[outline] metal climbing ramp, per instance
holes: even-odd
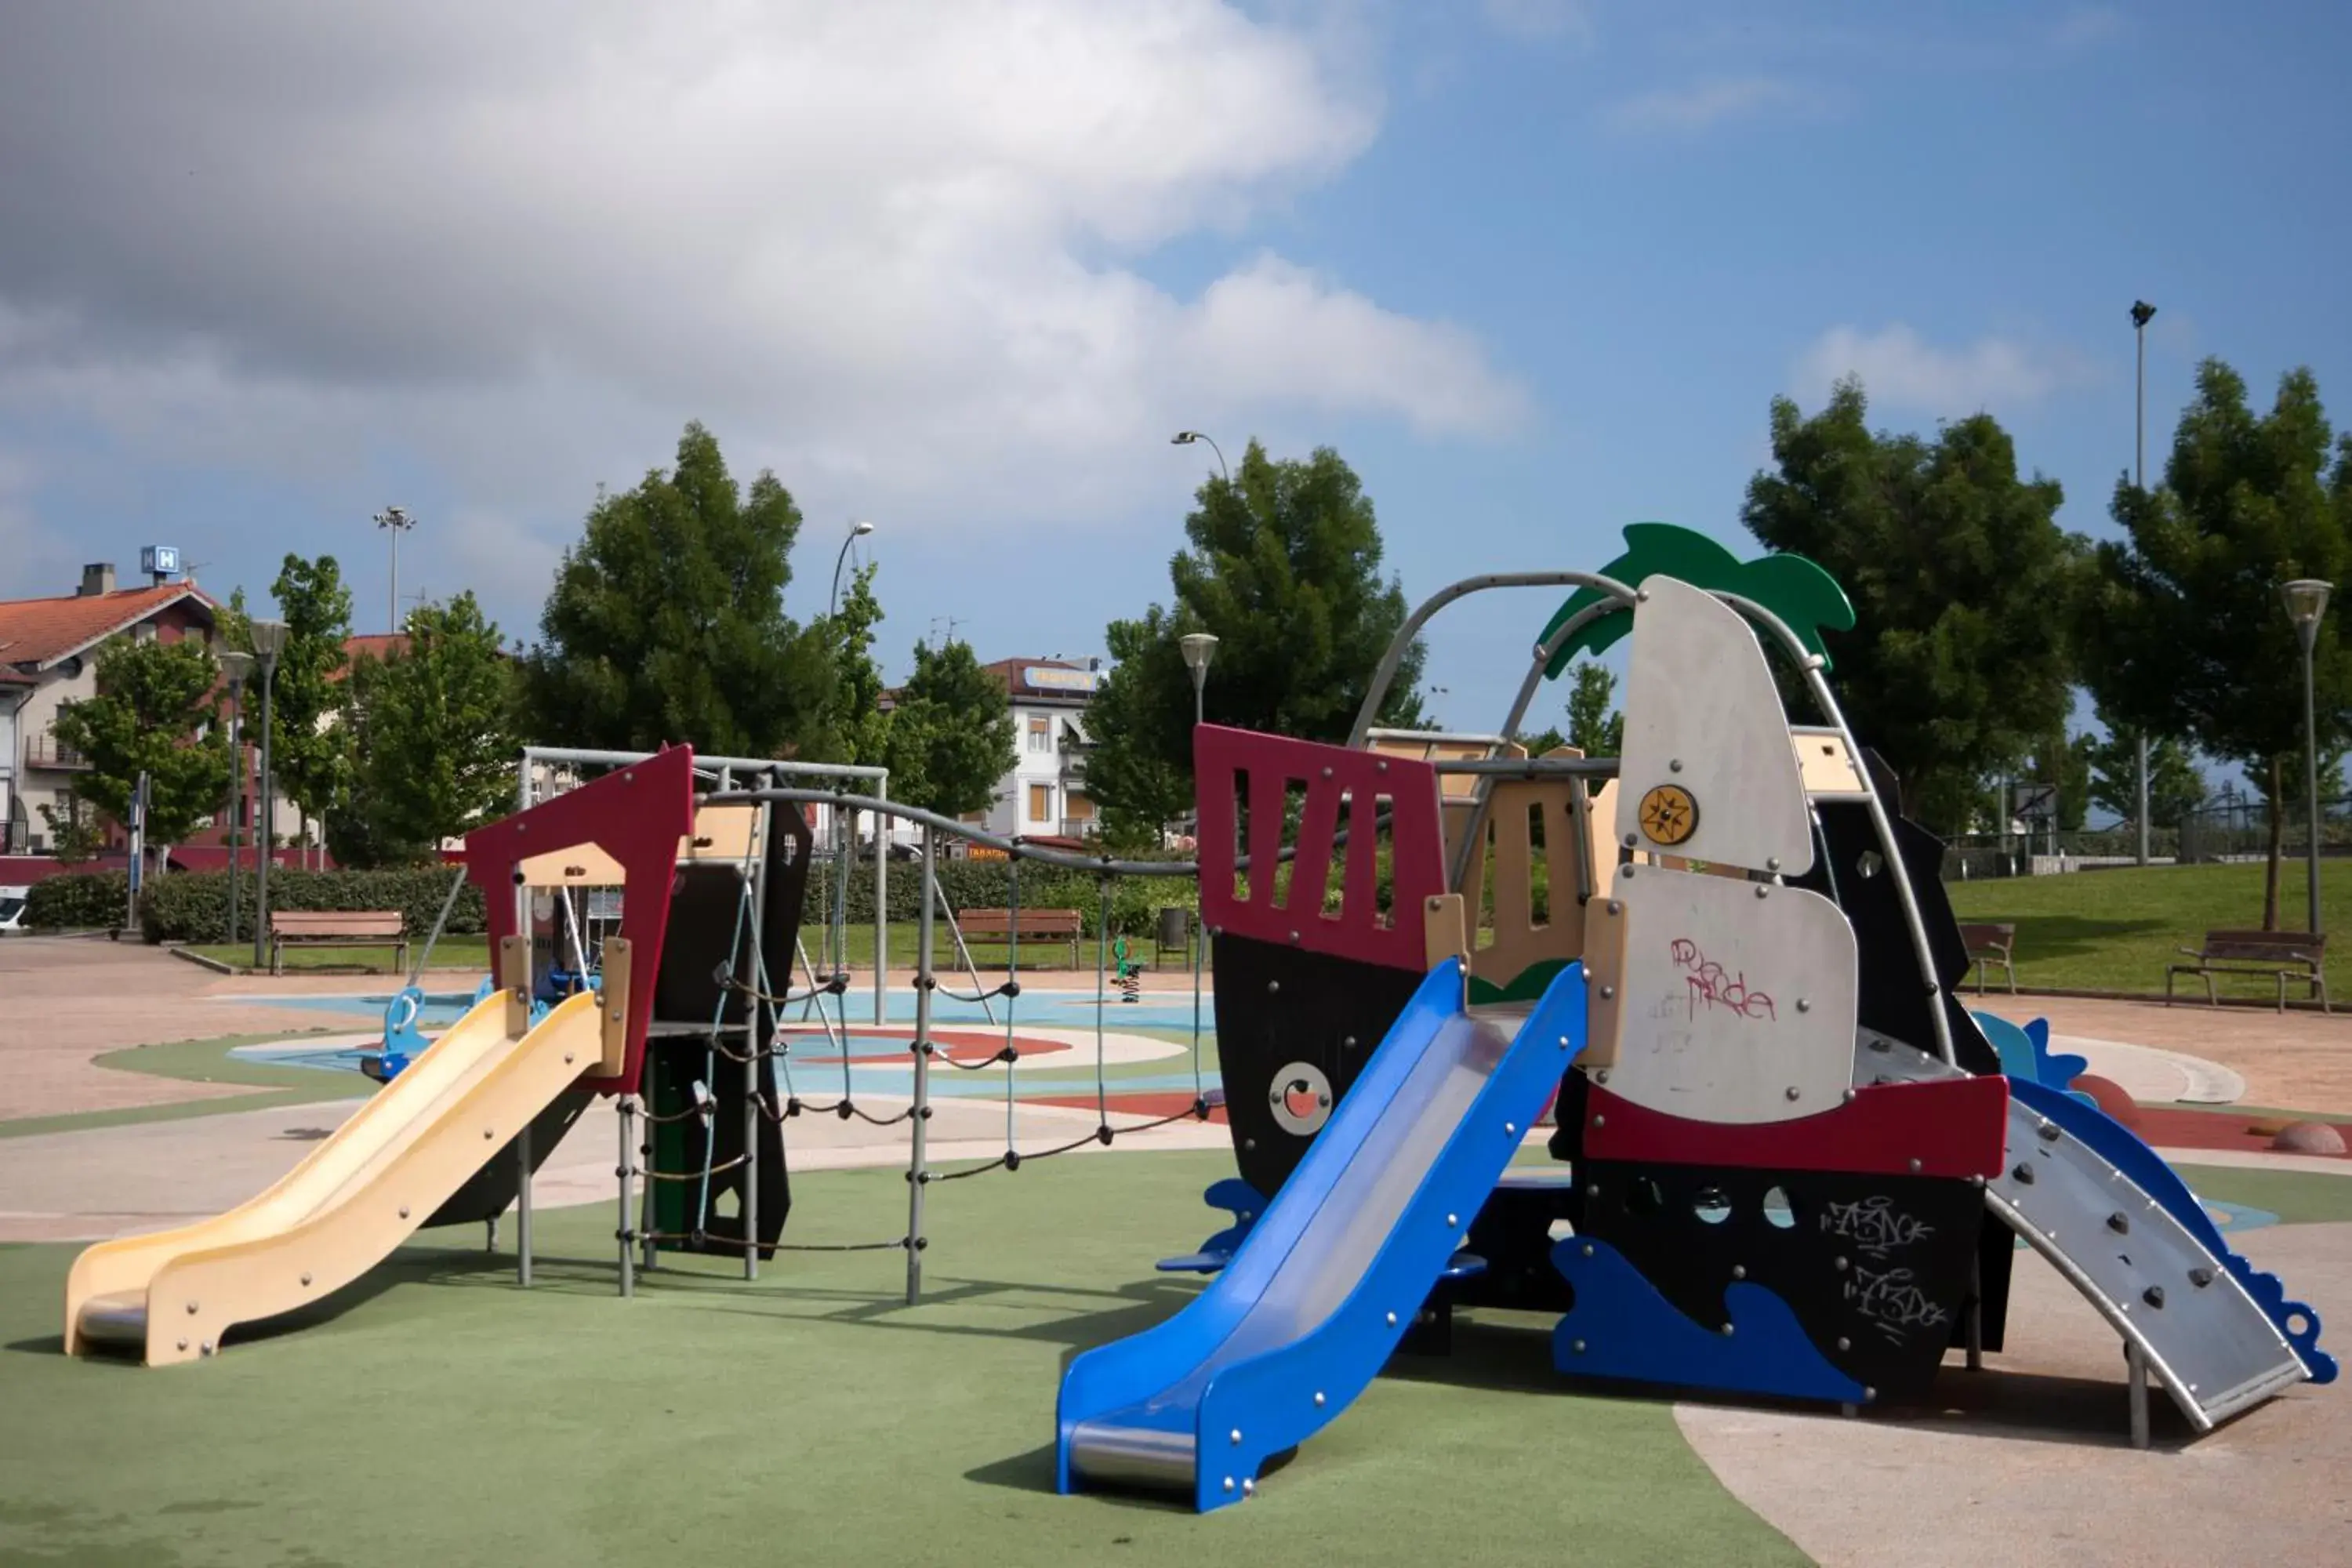
[[[2123,1338],[2131,1366],[2134,1441],[2147,1442],[2146,1382],[2153,1374],[2200,1434],[2300,1381],[2331,1382],[2336,1363],[2315,1347],[2320,1322],[2308,1306],[2285,1300],[2280,1283],[2230,1251],[2212,1220],[2177,1173],[2126,1129],[2076,1099],[2024,1079],[2013,1079],[2003,1172],[1985,1191],[1989,1207],[2074,1284]]]
[[[1586,1036],[1582,966],[1567,966],[1533,1007],[1465,1011],[1461,963],[1450,958],[1428,976],[1298,1165],[1213,1285],[1171,1319],[1142,1333],[1078,1356],[1064,1377],[1056,1419],[1059,1489],[1121,1486],[1184,1492],[1204,1512],[1248,1496],[1263,1464],[1296,1447],[1338,1415],[1385,1365]]]

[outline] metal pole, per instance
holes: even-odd
[[[912,1047],[914,1081],[911,1122],[906,1300],[908,1306],[915,1305],[920,1290],[924,1190],[929,1179],[926,1160],[929,1061],[932,1052],[930,978],[933,954],[933,900],[936,835],[927,823],[922,829],[921,852],[924,872],[918,930],[915,1038]]]
[[[2306,796],[2308,830],[2307,869],[2308,931],[2315,936],[2321,932],[2319,867],[2320,826],[2317,783],[2314,649],[2317,629],[2316,618],[2298,627],[2302,642],[2304,679],[2305,698],[2306,765]]]
[[[616,1240],[618,1247],[620,1295],[625,1299],[633,1298],[635,1277],[631,1226],[632,1186],[635,1153],[634,1147],[635,1096],[625,1093],[617,1099],[619,1162],[616,1167],[618,1192]]]
[[[231,777],[228,836],[229,888],[226,942],[232,945],[237,942],[240,819],[245,803],[242,746],[242,701],[243,681],[230,682],[232,710],[230,731]]]
[[[2149,1405],[2147,1388],[2147,1363],[2146,1354],[2137,1340],[2126,1342],[2127,1375],[2129,1383],[2130,1442],[2135,1449],[2147,1449],[2150,1445]]]
[[[880,1026],[887,1023],[887,992],[888,960],[887,846],[886,840],[887,811],[875,812],[875,916],[876,932],[874,989],[874,1023]],[[928,974],[929,963],[929,915],[927,891],[920,957],[923,973]],[[874,784],[875,798],[879,802],[888,802],[887,773]],[[925,831],[926,888],[931,886],[930,835]]]
[[[396,636],[400,630],[398,609],[398,588],[397,543],[401,530],[396,526],[390,530],[391,541],[391,573],[388,630]]]
[[[2134,315],[2137,351],[2134,489],[2144,489],[2145,326],[2152,310],[2143,313],[2144,307],[2135,305]],[[2149,757],[2147,739],[2144,731],[2137,737],[2136,750],[2137,863],[2144,867],[2150,861],[2149,785]]]
[[[761,1057],[761,1005],[755,997],[746,997],[743,1038],[745,1042],[743,1126],[743,1197],[741,1211],[744,1232],[744,1277],[747,1281],[758,1279],[758,1138],[761,1111],[760,1070]],[[757,867],[752,892],[751,941],[753,954],[751,973],[762,981],[757,989],[765,990],[764,942],[769,836],[774,805],[763,802],[757,809]]]
[[[532,1135],[530,1123],[526,1120],[518,1134],[516,1141],[518,1169],[517,1218],[518,1285],[526,1289],[532,1284],[532,1215],[531,1194],[532,1166]]]
[[[256,838],[258,854],[254,965],[257,970],[264,964],[268,919],[268,873],[272,852],[274,805],[271,786],[272,690],[276,660],[274,657],[264,664],[263,705],[263,732],[258,791],[260,803]]]

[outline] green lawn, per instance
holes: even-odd
[[[2260,927],[2264,869],[2261,864],[2119,868],[2042,877],[1947,883],[1952,904],[1961,921],[2015,921],[2018,981],[2021,986],[2161,994],[2176,946],[2196,946],[2207,929]],[[2352,862],[2322,867],[2323,923],[2335,931],[2352,925]],[[2306,880],[2299,861],[2282,870],[2280,925],[2299,930],[2305,922]],[[2220,981],[2222,994],[2275,998],[2274,982],[2257,978]],[[2202,998],[2202,982],[2182,975],[2179,991]],[[1996,991],[2003,984],[1997,969],[1987,984]]]
[[[289,973],[362,970],[388,974],[395,972],[396,950],[390,945],[319,948],[288,946],[283,954],[283,969]],[[488,970],[488,937],[478,935],[442,937],[433,949],[431,963],[434,969]],[[253,948],[249,942],[190,944],[187,951],[249,972],[253,965]],[[406,958],[413,967],[425,954],[422,938],[411,942]],[[260,972],[267,973],[267,951]]]
[[[538,1285],[523,1293],[468,1226],[404,1250],[354,1288],[205,1363],[158,1371],[65,1359],[56,1321],[70,1247],[0,1248],[0,1563],[150,1565],[587,1564],[777,1559],[799,1564],[1308,1564],[1802,1563],[1802,1554],[1725,1491],[1681,1438],[1667,1402],[1573,1394],[1549,1371],[1548,1319],[1463,1326],[1452,1359],[1402,1362],[1243,1506],[1209,1519],[1153,1502],[1054,1495],[1052,1445],[1057,1375],[1071,1353],[1160,1321],[1199,1286],[1151,1269],[1154,1256],[1191,1247],[1220,1222],[1198,1194],[1232,1167],[1222,1153],[1126,1154],[1064,1159],[930,1190],[926,1303],[901,1306],[899,1252],[784,1254],[750,1285],[718,1259],[658,1273],[632,1302],[614,1298],[609,1211],[600,1206],[540,1215]],[[900,1234],[906,1212],[902,1172],[817,1173],[795,1179],[791,1234],[803,1242],[861,1242]]]

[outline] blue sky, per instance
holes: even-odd
[[[772,463],[810,512],[790,608],[818,610],[846,520],[872,517],[892,668],[936,617],[952,615],[983,656],[1100,653],[1104,621],[1167,596],[1165,564],[1207,453],[1165,442],[1181,426],[1291,454],[1330,443],[1363,474],[1410,596],[1475,571],[1600,564],[1626,521],[1661,518],[1744,543],[1735,518],[1777,393],[1815,407],[1836,373],[1860,370],[1879,423],[1912,428],[1986,408],[2067,491],[2064,525],[2096,534],[2132,442],[2132,300],[2158,303],[2147,363],[2152,467],[2203,354],[2226,357],[2262,392],[2303,363],[2352,420],[2352,316],[2343,299],[2346,11],[2334,6],[1455,4],[1013,4],[958,13],[806,4],[764,18],[689,5],[650,41],[628,6],[590,5],[557,31],[432,4],[328,17],[254,1],[135,28],[87,26],[59,7],[0,71],[1,139],[35,151],[0,215],[0,593],[68,591],[79,563],[176,542],[209,588],[263,590],[286,549],[342,559],[368,630],[385,618],[385,552],[369,514],[396,500],[424,520],[403,551],[403,584],[438,595],[475,586],[509,632],[529,635],[554,560],[595,492],[663,461],[687,417],[705,418],[745,470]],[[1428,677],[1451,723],[1494,723],[1551,603],[1533,594],[1436,623]]]

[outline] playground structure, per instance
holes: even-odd
[[[1007,840],[888,801],[885,780],[834,770],[871,795],[789,784],[814,766],[661,754],[531,752],[516,815],[468,836],[467,867],[490,910],[493,987],[279,1184],[215,1221],[89,1248],[68,1282],[67,1349],[118,1345],[155,1365],[214,1353],[227,1328],[285,1312],[349,1282],[421,1226],[516,1215],[520,1284],[530,1283],[530,1173],[598,1093],[619,1102],[617,1277],[623,1295],[666,1247],[740,1256],[747,1278],[788,1244],[784,1127],[797,1115],[838,1114],[909,1129],[905,1232],[906,1300],[920,1293],[926,1187],[1118,1137],[1100,1091],[1114,877],[1196,877],[1213,962],[1222,1096],[1204,1086],[1195,1026],[1192,1104],[1160,1123],[1225,1111],[1239,1173],[1208,1193],[1233,1223],[1171,1268],[1213,1276],[1198,1299],[1160,1326],[1078,1356],[1062,1381],[1056,1419],[1060,1486],[1174,1490],[1205,1511],[1251,1496],[1264,1469],[1337,1417],[1399,1350],[1443,1352],[1456,1310],[1496,1307],[1556,1313],[1553,1364],[1570,1376],[1869,1406],[1924,1394],[1957,1348],[1971,1368],[2003,1345],[2016,1241],[2041,1251],[2119,1334],[2135,1441],[2146,1443],[2150,1377],[2200,1433],[2298,1382],[2333,1379],[2315,1315],[2232,1254],[2197,1199],[2152,1151],[2065,1087],[2079,1061],[1957,999],[1968,958],[1935,876],[1937,840],[1901,816],[1890,783],[1839,713],[1818,628],[1852,624],[1835,584],[1793,556],[1742,563],[1682,531],[1639,524],[1610,569],[1471,578],[1419,607],[1379,668],[1346,746],[1202,725],[1195,733],[1200,863],[1126,862]],[[1087,871],[1104,890],[1096,959],[1097,1127],[1083,1140],[1024,1153],[1013,1141],[1019,941],[1001,984],[948,994],[1003,1012],[1007,1136],[1003,1157],[940,1172],[927,1155],[942,906],[935,866],[958,834],[1020,866],[1038,862]],[[910,1099],[877,1116],[852,1095],[839,931],[850,834],[835,829],[826,973],[800,942],[817,807],[896,817],[921,834]],[[1493,736],[1376,731],[1370,722],[1411,640],[1448,603],[1510,585],[1575,590],[1543,636],[1510,713]],[[1530,755],[1512,739],[1543,679],[1630,634],[1623,756]],[[841,1058],[840,1095],[820,1103],[793,1083],[793,1008]],[[887,1025],[887,853],[877,831],[875,1025]],[[618,928],[597,939],[572,900],[619,889]],[[1518,1163],[1549,1108],[1549,1163]],[[1781,690],[1803,691],[1821,721],[1791,723]],[[611,769],[559,793],[552,770]]]
[[[1939,844],[1900,815],[1890,778],[1849,731],[1828,683],[1821,628],[1853,625],[1844,595],[1819,568],[1790,555],[1741,563],[1696,534],[1643,523],[1604,572],[1489,575],[1454,584],[1409,616],[1375,675],[1346,747],[1204,726],[1194,732],[1202,911],[1214,948],[1219,1063],[1240,1175],[1206,1194],[1234,1222],[1176,1267],[1217,1276],[1198,1300],[1153,1330],[1079,1355],[1065,1374],[1056,1421],[1059,1486],[1171,1490],[1204,1511],[1250,1497],[1264,1467],[1321,1429],[1400,1348],[1443,1352],[1458,1307],[1553,1312],[1553,1364],[1570,1377],[1864,1406],[1923,1396],[1957,1349],[1972,1373],[2005,1342],[2010,1273],[2021,1238],[2079,1290],[2122,1342],[2132,1441],[2146,1447],[2152,1377],[2200,1434],[2299,1382],[2334,1379],[2314,1313],[2231,1252],[2202,1205],[2158,1155],[2066,1086],[2081,1059],[2049,1056],[2046,1032],[1969,1015],[1956,996],[1968,955],[1936,876]],[[1512,585],[1570,587],[1497,733],[1444,736],[1372,730],[1389,683],[1427,620],[1457,598]],[[1622,756],[1529,755],[1514,739],[1539,682],[1631,633]],[[1511,1165],[1549,1099],[1551,1165]],[[1802,692],[1821,721],[1790,723],[1781,692]]]

